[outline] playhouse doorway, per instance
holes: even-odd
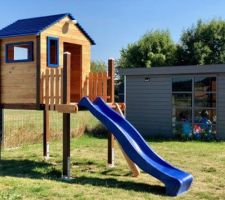
[[[71,84],[70,82],[71,90],[71,102],[77,102],[81,99],[82,89],[81,85],[82,77],[82,46],[80,45],[69,43],[65,43],[64,41],[64,52],[70,52],[71,54]]]

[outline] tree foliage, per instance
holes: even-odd
[[[171,38],[170,34],[168,31],[164,31],[156,30],[157,31],[152,31],[148,32],[140,38],[140,40],[134,43],[130,44],[128,44],[127,48],[123,48],[121,51],[121,56],[119,60],[119,65],[126,68],[131,67],[145,67],[173,65],[176,63],[176,46],[172,39]]]
[[[91,61],[91,72],[105,72],[107,70],[107,66],[105,62],[101,60],[97,60],[95,61]]]
[[[179,44],[175,44],[172,39],[168,31],[152,31],[147,33],[136,42],[130,44],[125,48],[122,49],[118,65],[125,68],[140,67],[164,66],[177,65],[216,64],[225,63],[225,21],[218,19],[214,19],[207,22],[200,20],[194,25],[189,28],[185,29],[181,35]]]
[[[177,59],[181,65],[198,64],[217,64],[225,62],[225,21],[213,19],[212,21],[206,22],[199,20],[196,25],[194,25],[190,28],[186,29],[183,33],[181,37],[181,43],[178,47],[177,52]]]

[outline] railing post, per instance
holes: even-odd
[[[108,101],[112,103],[114,103],[114,85],[115,67],[115,63],[114,59],[109,59],[108,62],[108,76],[111,78],[108,81],[108,86],[107,88],[108,92],[107,92],[109,97]],[[112,133],[109,132],[108,135],[108,164],[110,167],[114,167],[114,155],[115,157],[114,148],[114,139],[115,139]]]
[[[2,150],[4,143],[4,113],[2,108],[0,108],[0,161],[2,158]]]
[[[115,88],[114,84],[115,84],[114,80],[115,76],[115,63],[114,58],[113,60],[112,58],[108,60],[108,75],[110,78],[108,81],[108,90],[109,100],[107,101],[114,103],[114,96]]]
[[[70,178],[70,114],[68,113],[63,113],[63,170],[62,177],[66,179],[69,178]],[[63,104],[70,104],[70,79],[71,61],[71,54],[67,52],[65,52],[63,58]]]
[[[69,52],[65,52],[64,55],[63,72],[63,104],[70,104],[70,79],[71,63],[71,54]]]

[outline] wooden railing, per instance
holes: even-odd
[[[101,96],[106,102],[108,98],[107,93],[107,83],[108,77],[106,72],[102,72],[94,73],[96,72],[91,72],[90,71],[89,76],[86,80],[84,86],[84,96],[88,96],[92,102],[97,96]]]
[[[115,74],[114,67],[114,60],[110,59],[108,62],[108,73],[106,72],[90,72],[88,77],[86,79],[83,89],[83,96],[88,96],[92,101],[97,97],[102,97],[106,102],[110,102],[113,103],[114,101],[114,72]]]
[[[53,69],[46,69],[45,72],[42,73],[41,82],[41,103],[44,104],[45,104],[45,109],[48,110],[52,110],[56,109],[53,107],[58,104],[62,104],[63,84],[63,69],[55,68],[56,69],[51,68]]]
[[[65,71],[63,71],[63,68],[55,68],[47,69],[42,73],[41,78],[41,93],[40,91],[41,99],[41,104],[45,104],[45,110],[56,110],[57,105],[68,105],[71,103],[70,100],[70,62],[66,62],[64,67]],[[114,103],[114,61],[109,59],[108,68],[108,72],[90,72],[84,83],[81,97],[82,96],[87,96],[93,101],[97,97],[101,97],[107,102]],[[63,91],[65,93],[64,102],[63,99]],[[64,79],[65,83],[62,83]],[[77,101],[72,103],[78,103]],[[68,60],[71,57],[69,56]]]

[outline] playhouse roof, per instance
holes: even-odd
[[[24,19],[18,20],[15,22],[11,24],[0,30],[0,38],[4,38],[20,36],[37,35],[38,35],[43,31],[49,27],[63,18],[67,16],[72,20],[76,20],[75,19],[72,15],[68,13],[64,13],[64,14],[53,15],[49,16],[40,17]],[[94,46],[95,43],[94,40],[90,37],[88,33],[83,29],[79,23],[76,23],[76,25],[80,30]]]

